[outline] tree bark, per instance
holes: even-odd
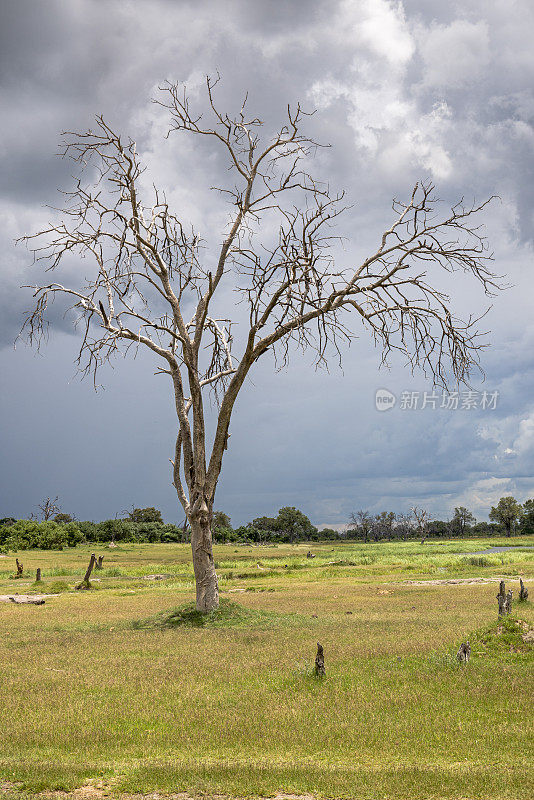
[[[191,528],[191,540],[193,563],[196,585],[196,609],[203,613],[208,613],[219,607],[219,600],[218,581],[214,564],[211,529],[210,521],[206,518],[195,518],[190,520]]]
[[[37,568],[36,573],[36,582],[40,582],[41,580],[41,568]]]

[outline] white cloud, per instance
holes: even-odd
[[[489,62],[490,56],[489,35],[487,22],[482,20],[474,24],[466,20],[455,20],[449,26],[432,24],[429,28],[422,26],[418,28],[418,41],[419,49],[424,65],[424,85],[437,87],[456,88],[471,83],[483,74]]]

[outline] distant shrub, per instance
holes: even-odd
[[[60,524],[53,521],[38,522],[30,520],[19,520],[6,528],[0,528],[0,543],[7,549],[13,551],[30,549],[59,550],[66,546],[74,546],[83,539],[76,523]]]

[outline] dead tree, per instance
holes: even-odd
[[[16,573],[14,576],[15,579],[19,579],[23,577],[23,563],[19,561],[17,557],[16,560]]]
[[[103,562],[104,556],[102,555],[96,559],[95,566],[96,569],[99,570],[103,569]]]
[[[489,203],[443,207],[430,183],[416,184],[406,201],[394,200],[391,219],[374,250],[356,265],[335,267],[333,225],[345,209],[343,197],[310,175],[309,162],[319,145],[301,131],[306,115],[299,106],[287,110],[287,118],[274,137],[265,136],[261,119],[247,113],[245,103],[234,117],[217,109],[214,96],[216,81],[207,78],[207,118],[191,109],[184,87],[167,83],[159,103],[170,115],[170,134],[186,134],[222,149],[234,179],[218,189],[229,202],[230,216],[216,258],[204,257],[202,238],[171,210],[163,192],[141,179],[144,168],[134,140],[120,136],[99,116],[93,131],[64,134],[63,154],[71,157],[90,178],[78,179],[58,217],[44,230],[25,238],[37,259],[46,262],[52,281],[33,287],[35,303],[23,326],[31,342],[39,343],[46,326],[47,307],[58,296],[69,301],[82,336],[78,362],[81,371],[96,376],[99,366],[127,349],[147,348],[158,363],[157,372],[169,380],[177,416],[177,432],[172,463],[174,485],[190,526],[198,610],[208,613],[218,605],[218,583],[214,564],[211,531],[215,493],[229,439],[229,428],[236,399],[257,360],[270,350],[279,365],[287,364],[291,352],[311,348],[322,365],[363,327],[380,350],[383,363],[397,350],[413,368],[422,368],[439,384],[466,379],[479,360],[480,342],[476,318],[458,319],[439,281],[446,273],[465,272],[474,277],[489,295],[497,286],[485,240],[475,216]],[[79,282],[55,282],[65,257],[70,261],[77,256],[85,258]],[[246,324],[236,330],[235,308],[229,307],[225,286],[232,284],[246,311]],[[210,391],[219,405],[212,439],[206,437],[205,404]],[[221,293],[227,309],[220,315]]]
[[[416,506],[411,507],[411,513],[415,521],[415,525],[421,537],[421,545],[424,544],[428,535],[427,530],[428,525],[431,519],[429,512],[427,510],[419,508]]]
[[[324,654],[323,646],[319,643],[317,643],[317,652],[315,660],[314,671],[315,675],[319,677],[325,677]]]
[[[47,521],[60,512],[60,507],[58,504],[58,495],[53,500],[49,497],[45,498],[41,504],[38,504],[40,515],[43,521]]]
[[[528,598],[528,589],[524,584],[522,579],[520,577],[520,584],[519,601],[523,602],[527,600]]]
[[[469,641],[462,643],[457,653],[457,660],[461,663],[468,663],[469,661],[471,650]]]
[[[35,582],[41,582],[41,568],[37,568],[36,571],[36,577]]]
[[[96,557],[94,553],[92,553],[90,559],[85,575],[81,583],[74,587],[78,590],[85,590],[91,588],[90,577],[93,569],[96,563]]]

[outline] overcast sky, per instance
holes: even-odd
[[[315,371],[311,355],[295,356],[289,368],[277,373],[271,359],[261,359],[237,404],[216,503],[237,525],[290,504],[303,509],[316,524],[342,525],[356,509],[406,511],[413,503],[428,508],[433,517],[445,518],[461,503],[482,520],[501,495],[513,494],[521,501],[534,496],[534,337],[533,293],[534,7],[529,0],[439,0],[283,0],[213,0],[2,0],[0,7],[1,226],[0,363],[2,439],[0,515],[28,516],[46,495],[59,496],[63,509],[82,519],[107,519],[133,505],[160,507],[167,522],[184,519],[169,477],[176,425],[169,388],[147,357],[117,362],[99,377],[103,387],[96,394],[90,381],[79,381],[74,365],[77,341],[68,321],[56,312],[47,344],[39,354],[14,341],[31,298],[20,286],[40,278],[26,250],[13,239],[36,230],[54,214],[44,206],[60,204],[57,190],[71,187],[72,165],[56,157],[60,131],[88,129],[95,114],[102,113],[113,126],[135,138],[154,182],[164,186],[182,219],[192,222],[209,243],[220,240],[227,210],[208,188],[225,174],[221,163],[182,138],[164,139],[168,118],[151,100],[164,80],[184,81],[200,104],[203,75],[220,71],[219,105],[235,112],[248,90],[251,108],[271,127],[282,121],[287,102],[318,109],[306,130],[332,147],[317,156],[317,174],[345,192],[353,206],[341,228],[347,240],[338,257],[345,264],[362,260],[391,220],[391,197],[406,197],[417,180],[432,179],[444,201],[501,196],[484,215],[496,269],[512,287],[495,298],[484,324],[489,345],[482,358],[486,378],[473,377],[478,408],[402,408],[402,392],[431,392],[429,381],[394,359],[389,370],[379,370],[379,355],[364,331],[344,354],[343,370]],[[454,304],[463,314],[483,312],[488,302],[477,286],[458,275],[453,286]],[[398,398],[395,407],[383,413],[375,408],[375,390],[388,389]],[[482,392],[499,392],[496,407],[482,408]]]

